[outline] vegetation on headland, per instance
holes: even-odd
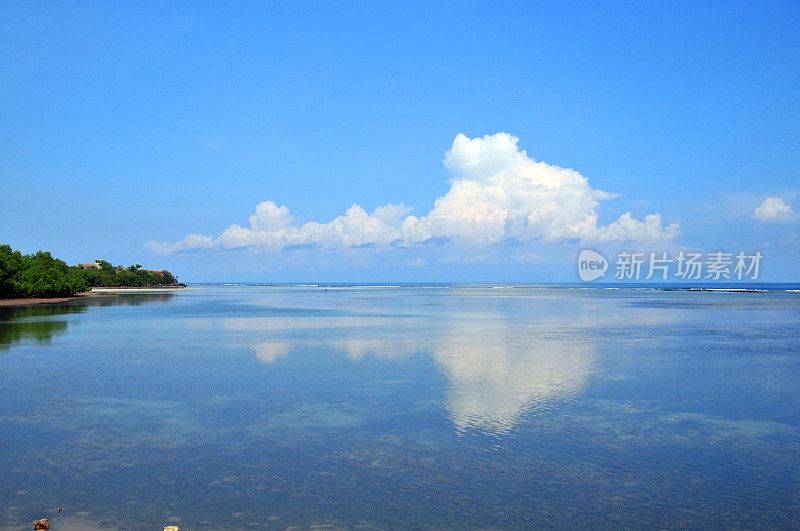
[[[178,284],[176,277],[168,271],[155,271],[142,269],[139,264],[128,267],[114,266],[104,260],[98,260],[93,263],[76,266],[69,266],[63,261],[55,258],[48,252],[40,251],[34,254],[25,255],[12,249],[9,245],[0,245],[0,298],[58,297],[71,296],[99,286],[120,287],[169,286]]]
[[[90,287],[133,287],[178,285],[177,279],[172,273],[166,270],[159,271],[142,269],[140,264],[132,265],[128,267],[115,266],[104,260],[97,260],[93,263],[75,267],[86,277]]]

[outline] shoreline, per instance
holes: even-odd
[[[121,292],[159,292],[185,289],[189,286],[182,286],[122,287],[94,287],[89,291],[71,296],[61,297],[40,297],[5,299],[0,299],[0,307],[20,307],[37,305],[60,304],[86,298],[108,295]]]
[[[0,299],[0,307],[20,307],[36,305],[59,304],[90,297],[106,296],[118,293],[152,293],[165,292],[189,289],[191,285],[182,284],[180,285],[162,286],[158,285],[148,286],[126,287],[103,286],[93,287],[90,291],[66,297],[43,297],[4,299]],[[800,291],[795,289],[775,289],[766,287],[754,288],[739,288],[725,287],[721,288],[701,287],[638,286],[610,286],[596,285],[594,286],[570,286],[574,289],[612,289],[647,290],[667,292],[724,293],[796,293]],[[414,287],[401,285],[385,286],[359,285],[346,286],[313,284],[306,285],[254,284],[252,286],[278,286],[333,288],[350,287]],[[246,286],[249,284],[235,284],[234,285]],[[227,284],[218,284],[223,286]]]
[[[88,292],[72,296],[52,298],[40,298],[42,297],[33,298],[0,299],[0,307],[12,307],[36,305],[55,304],[67,302],[74,300],[91,296]]]
[[[177,285],[163,286],[155,285],[153,286],[135,286],[130,287],[126,286],[115,287],[111,286],[101,286],[93,287],[88,293],[104,293],[123,292],[162,291],[180,290],[187,289],[189,285]]]

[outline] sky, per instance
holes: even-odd
[[[87,3],[3,2],[0,11],[0,241],[26,253],[44,249],[72,264],[100,259],[171,271],[187,282],[577,282],[576,258],[584,248],[600,252],[613,266],[621,253],[762,253],[760,281],[800,282],[800,5],[796,2],[365,2]]]

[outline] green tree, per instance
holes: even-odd
[[[15,251],[8,245],[0,245],[0,298],[8,298],[14,296],[14,279],[18,273],[22,268],[22,256],[19,251]]]
[[[88,283],[85,277],[62,261],[52,257],[50,253],[41,251],[31,255],[23,255],[17,251],[13,251],[8,245],[1,245],[0,250],[0,297],[31,297],[68,296],[88,289]]]

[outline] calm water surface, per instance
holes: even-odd
[[[125,294],[58,306],[0,309],[0,528],[30,529],[32,520],[48,516],[56,529],[110,527],[152,530],[171,523],[186,529],[332,525],[342,527],[487,527],[800,526],[800,293],[713,293],[489,287],[385,288],[249,287],[198,287],[173,294]]]

